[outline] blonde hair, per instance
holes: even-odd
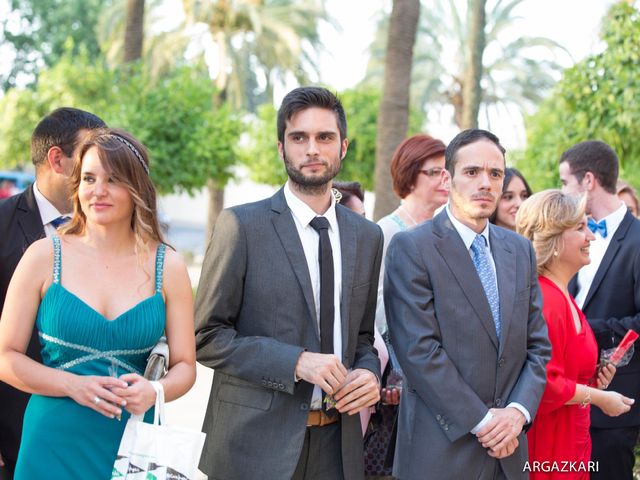
[[[536,254],[537,266],[537,271],[540,275],[548,266],[561,248],[561,237],[563,232],[578,225],[584,218],[586,206],[586,196],[577,197],[565,194],[559,190],[553,189],[539,192],[533,195],[523,202],[516,214],[516,231],[531,241]]]
[[[136,239],[136,251],[140,254],[146,253],[150,242],[165,243],[158,220],[155,188],[147,172],[149,162],[146,148],[130,134],[122,130],[103,128],[90,131],[85,137],[76,151],[74,158],[74,167],[70,179],[72,190],[73,216],[71,220],[59,230],[61,234],[83,234],[86,228],[86,216],[81,207],[78,191],[81,180],[81,171],[83,159],[88,150],[95,147],[102,165],[114,181],[126,187],[131,195],[134,206],[131,222],[131,226]],[[126,140],[130,146],[121,140]]]

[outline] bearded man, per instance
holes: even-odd
[[[338,99],[327,89],[303,86],[287,94],[278,113],[278,151],[288,174],[288,181],[272,198],[227,209],[219,216],[206,255],[196,300],[197,361],[216,370],[203,426],[207,438],[200,468],[212,479],[363,479],[363,447],[358,412],[379,401],[379,362],[373,347],[376,295],[382,248],[382,233],[376,225],[335,202],[331,192],[332,180],[337,174],[348,147],[345,113]]]

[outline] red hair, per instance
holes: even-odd
[[[425,161],[434,157],[443,156],[446,148],[443,142],[428,135],[422,134],[418,134],[404,140],[396,149],[392,158],[390,170],[393,181],[393,188],[396,194],[401,198],[405,198],[411,191],[416,182],[418,176]]]

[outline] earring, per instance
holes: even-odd
[[[553,256],[557,257],[559,254],[558,250],[554,250],[553,255]]]

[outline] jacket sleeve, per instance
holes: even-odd
[[[244,296],[244,282],[247,265],[247,241],[243,226],[235,212],[225,209],[219,216],[206,253],[195,302],[195,324],[197,360],[204,365],[224,372],[264,387],[280,390],[293,394],[295,386],[294,373],[298,358],[304,350],[302,347],[285,343],[269,337],[261,336],[240,336],[235,327],[241,309]]]

